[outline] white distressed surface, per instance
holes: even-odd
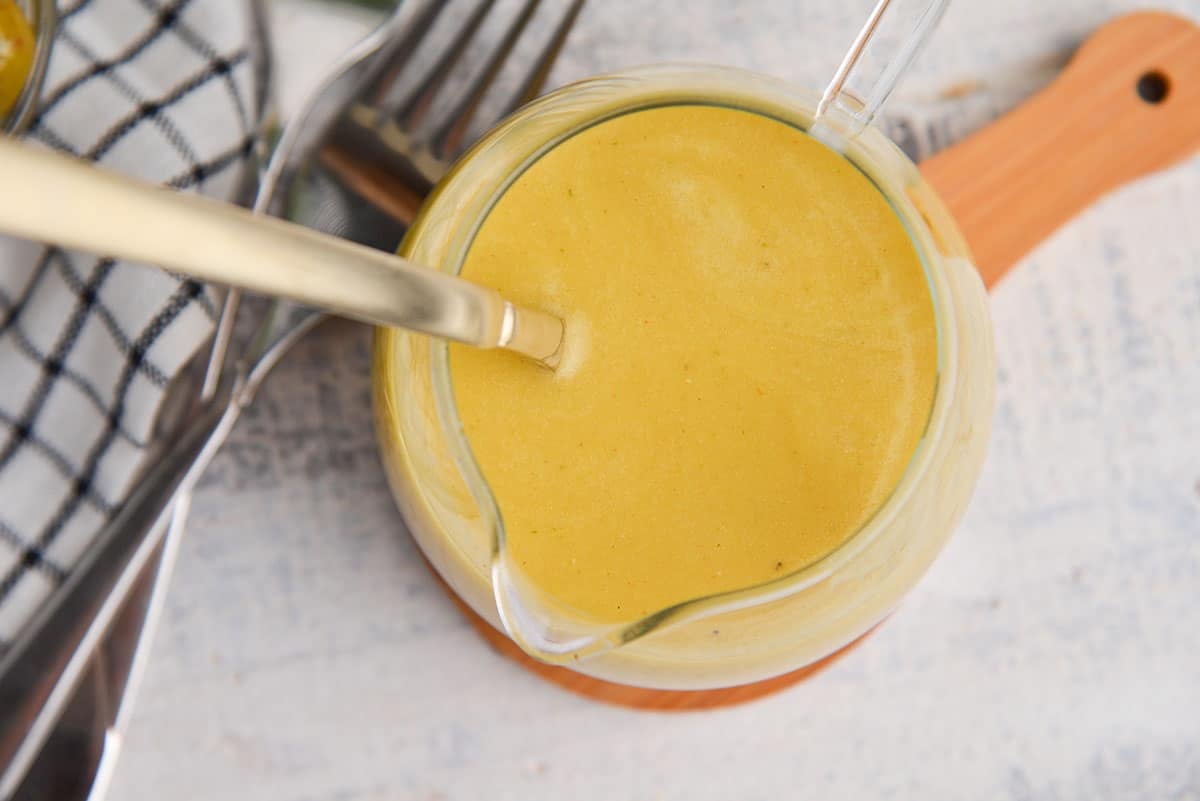
[[[112,799],[367,801],[371,799],[1014,799],[1199,799],[1200,783],[1200,158],[1105,199],[1036,252],[993,295],[1001,381],[993,447],[973,507],[956,538],[908,602],[867,644],[821,675],[785,693],[736,709],[676,716],[604,708],[544,684],[490,652],[466,626],[426,573],[392,505],[378,463],[368,409],[368,334],[348,322],[327,324],[301,344],[273,376],[199,490],[168,608],[112,791]],[[640,62],[670,58],[734,63],[819,85],[869,1],[673,2],[592,0],[553,81]],[[1133,3],[1079,0],[956,1],[905,94],[1039,62]],[[318,24],[294,2],[278,6],[286,102],[361,24]],[[1165,4],[1200,18],[1200,0]]]

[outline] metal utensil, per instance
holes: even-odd
[[[260,215],[204,197],[152,186],[69,157],[0,138],[0,174],[21,191],[0,193],[0,232],[136,262],[152,263],[197,278],[320,306],[369,323],[396,326],[485,348],[508,348],[554,369],[559,361],[564,324],[548,313],[515,305],[493,290],[445,273],[416,266],[399,257],[284,221]]]
[[[290,347],[323,317],[320,311],[293,303],[240,304],[240,292],[229,291],[207,360],[199,397],[178,399],[186,410],[140,484],[73,573],[0,660],[0,800],[26,789],[20,784],[88,673],[99,643],[130,614],[127,599],[148,594],[146,620],[156,620],[163,602],[165,585],[184,525],[190,488],[225,439],[254,392]],[[352,134],[368,140],[375,135],[351,116],[378,107],[376,99],[412,79],[436,96],[442,85],[430,65],[473,64],[466,51],[481,23],[462,35],[440,40],[426,39],[438,17],[457,3],[407,1],[340,60],[280,134],[252,206],[256,209],[393,253],[409,223],[399,208],[416,208],[427,189],[404,179],[404,161],[423,162],[431,170],[443,169],[470,141],[469,134],[435,160],[389,147],[386,162],[370,149],[355,153],[349,164],[386,182],[387,192],[363,184],[331,166],[325,154],[344,145]],[[477,115],[478,103],[453,118],[482,126],[537,93],[582,5],[582,0],[542,4],[529,0],[516,11],[513,39],[536,36],[538,18],[550,13],[534,56],[515,65],[518,90]],[[89,746],[100,753],[97,785],[110,771],[145,656],[145,636],[131,658],[124,698],[103,722],[109,729]],[[470,85],[481,94],[489,91],[508,62],[514,42],[488,40],[485,67]],[[464,24],[446,17],[449,31],[463,32]],[[395,187],[404,187],[412,196],[391,193]]]

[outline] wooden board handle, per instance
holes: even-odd
[[[920,164],[920,172],[942,197],[966,238],[985,283],[991,287],[1026,253],[1099,197],[1125,183],[1178,162],[1200,149],[1200,27],[1184,18],[1159,11],[1129,14],[1103,26],[1083,44],[1062,74],[1050,86],[990,126]]]

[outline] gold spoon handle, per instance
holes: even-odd
[[[480,347],[512,349],[554,368],[557,364],[563,331],[562,321],[546,313],[510,304],[495,291],[447,274],[416,266],[399,257],[204,197],[152,186],[56,153],[0,137],[0,232],[127,260],[152,264],[206,281],[230,285],[315,306],[370,323],[400,327]]]

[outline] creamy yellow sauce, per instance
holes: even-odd
[[[878,190],[849,162],[793,127],[760,115],[721,107],[683,105],[634,112],[596,125],[555,147],[518,178],[489,213],[467,255],[462,275],[497,289],[512,300],[558,312],[568,319],[567,364],[554,375],[510,353],[453,347],[450,360],[455,397],[470,445],[499,503],[511,552],[538,586],[584,615],[604,620],[631,620],[682,601],[775,579],[825,556],[848,539],[884,502],[901,477],[927,422],[936,381],[936,332],[932,303],[920,261],[902,225]]]
[[[19,98],[32,65],[35,42],[34,32],[21,9],[14,0],[0,0],[0,121],[9,113]]]

